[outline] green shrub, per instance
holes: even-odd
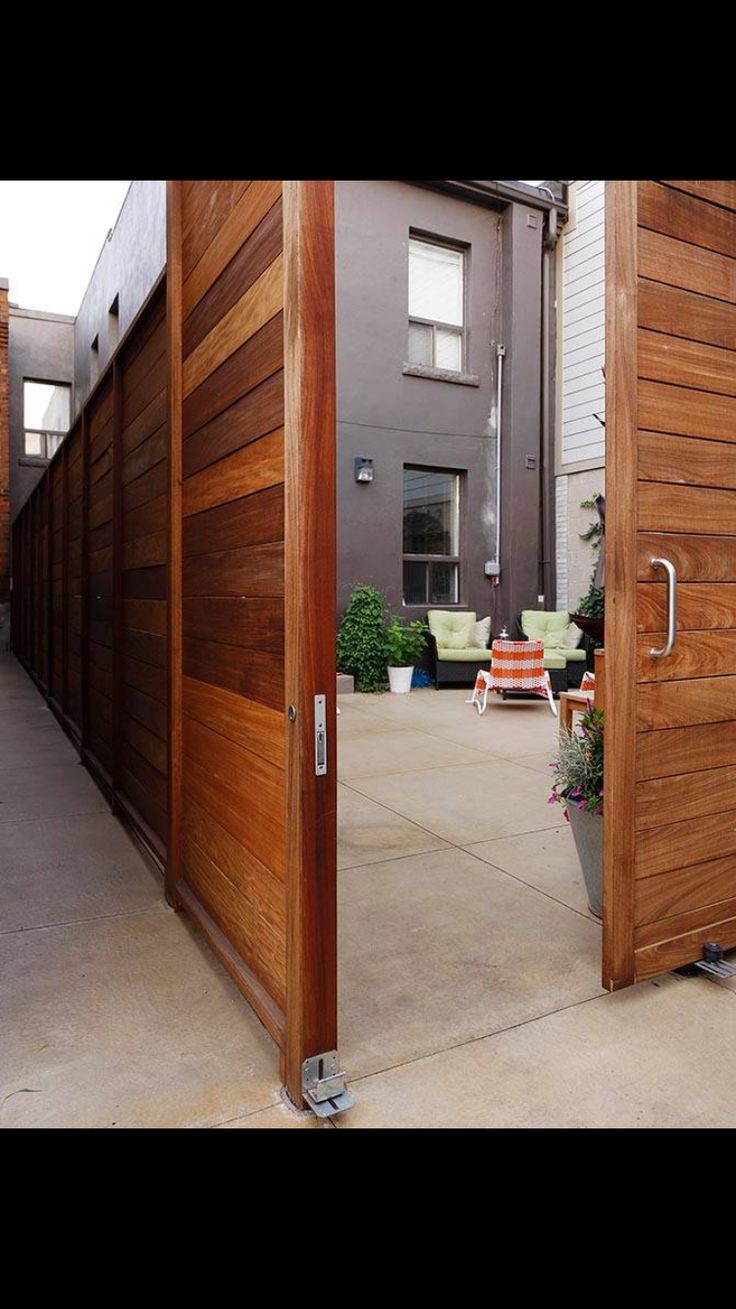
[[[425,649],[427,625],[420,620],[414,620],[407,624],[395,615],[388,629],[387,638],[387,652],[388,664],[393,667],[407,667],[416,663]]]
[[[369,585],[361,585],[354,588],[339,627],[337,639],[337,665],[339,671],[353,675],[358,691],[375,691],[382,688],[386,681],[387,646],[386,619],[388,606],[385,596],[376,588]]]

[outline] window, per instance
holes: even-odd
[[[409,242],[409,308],[408,363],[461,373],[465,366],[465,254],[461,249],[412,237]]]
[[[91,343],[90,352],[90,386],[94,386],[99,376],[99,335],[96,335]]]
[[[443,605],[459,603],[459,547],[460,475],[438,469],[405,467],[403,501],[404,605]]]
[[[51,458],[60,444],[70,425],[70,405],[71,387],[67,384],[24,380],[24,452],[27,457],[47,460]]]

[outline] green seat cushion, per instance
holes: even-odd
[[[584,662],[586,658],[586,650],[579,648],[573,649],[566,649],[559,652],[565,656],[568,662]]]
[[[565,653],[560,651],[547,649],[544,653],[543,663],[544,669],[565,669],[567,665],[567,661],[565,657]]]
[[[461,612],[453,611],[429,610],[427,616],[428,626],[436,641],[438,649],[453,650],[468,648],[470,637],[470,631],[477,618],[476,613],[468,611]],[[446,655],[439,658],[447,658],[452,656]]]
[[[490,666],[490,650],[484,651],[481,647],[453,648],[442,647],[438,645],[437,656],[440,661],[476,662]]]
[[[568,611],[545,611],[523,610],[521,614],[521,627],[528,639],[545,641],[545,646],[558,644],[553,638],[557,635],[561,636],[570,625],[570,617]]]

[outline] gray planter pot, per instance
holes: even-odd
[[[591,911],[598,917],[602,917],[603,907],[602,885],[603,881],[603,813],[591,813],[584,809],[578,809],[570,804],[568,812],[577,853],[582,869]]]

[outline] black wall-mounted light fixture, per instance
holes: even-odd
[[[368,483],[373,481],[373,460],[368,458],[360,457],[355,457],[354,470],[355,481],[361,483]]]

